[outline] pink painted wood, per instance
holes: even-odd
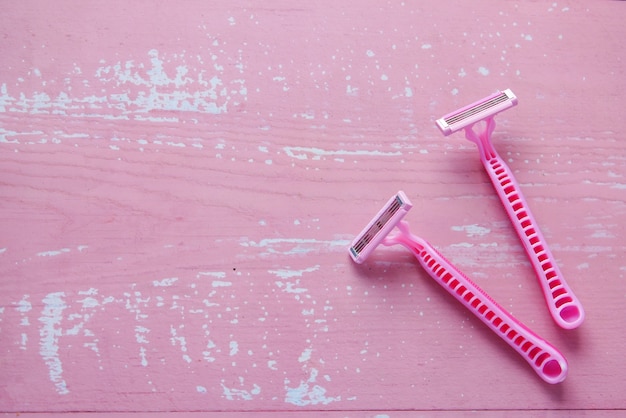
[[[0,412],[193,412],[255,411],[255,415],[405,417],[411,410],[466,414],[473,410],[528,416],[526,411],[565,410],[581,416],[587,409],[618,415],[624,408],[623,352],[626,345],[624,226],[626,222],[624,121],[619,112],[626,97],[624,49],[626,6],[623,2],[466,2],[445,0],[436,4],[320,1],[306,4],[272,0],[255,6],[248,2],[188,2],[184,4],[143,2],[5,2],[0,21]],[[518,355],[438,287],[404,250],[380,248],[363,267],[351,264],[346,246],[391,195],[402,188],[416,205],[407,218],[415,232],[427,239],[506,308],[565,353],[571,370],[564,384],[544,384]],[[564,331],[551,322],[531,267],[480,164],[475,146],[459,135],[443,138],[433,123],[442,115],[504,87],[513,89],[521,104],[499,116],[493,142],[514,172],[564,274],[586,309],[587,320],[578,330]]]

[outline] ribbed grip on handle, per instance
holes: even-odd
[[[413,251],[422,266],[432,277],[436,281],[484,323],[521,355],[544,381],[553,384],[563,381],[567,375],[568,367],[566,359],[556,348],[538,336],[516,319],[499,305],[481,289],[462,273],[425,241],[416,237],[412,237],[418,245],[409,248]]]
[[[517,233],[524,246],[542,289],[547,304],[554,321],[563,328],[570,329],[578,327],[584,320],[584,311],[581,304],[567,284],[560,271],[545,241],[513,175],[509,168],[498,154],[493,152],[490,159],[482,158],[483,163]]]

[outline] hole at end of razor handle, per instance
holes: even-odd
[[[565,322],[570,323],[576,322],[580,317],[580,312],[578,308],[578,307],[571,305],[573,306],[568,306],[561,310],[559,314],[560,316]]]
[[[563,371],[563,370],[560,364],[557,360],[553,359],[552,359],[545,364],[542,369],[543,373],[548,377],[553,379],[558,377]]]

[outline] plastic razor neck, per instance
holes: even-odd
[[[382,243],[385,245],[394,245],[398,244],[403,246],[418,256],[424,248],[424,241],[414,235],[410,231],[408,222],[404,221],[400,221],[396,226],[396,232],[386,237]]]
[[[483,129],[477,132],[474,127],[478,125],[476,123],[465,128],[465,134],[466,138],[478,146],[481,158],[483,161],[487,161],[498,156],[491,142],[491,135],[494,130],[496,125],[493,116],[492,116],[485,119],[485,124]]]

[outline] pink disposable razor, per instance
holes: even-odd
[[[491,135],[495,127],[494,115],[517,104],[517,98],[510,89],[496,93],[447,115],[436,121],[438,128],[447,136],[464,128],[466,137],[478,146],[481,160],[520,239],[533,266],[552,317],[558,325],[566,329],[574,329],[583,322],[585,315],[582,305],[567,284],[556,263],[521,191],[509,167],[497,153],[491,142]],[[474,131],[474,124],[485,119],[486,125],[481,132]]]
[[[521,355],[544,381],[553,384],[563,381],[567,374],[568,367],[566,359],[557,349],[534,333],[505,310],[424,240],[410,233],[408,223],[401,220],[413,206],[403,192],[397,192],[351,244],[350,253],[353,260],[360,265],[380,243],[387,246],[398,244],[402,245],[411,251],[431,277]],[[396,226],[398,230],[392,235],[388,235]]]

